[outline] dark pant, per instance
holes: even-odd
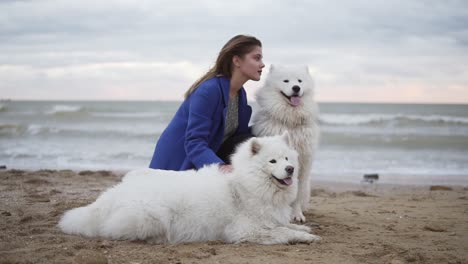
[[[242,134],[231,137],[227,139],[226,140],[220,147],[217,153],[216,153],[218,157],[219,157],[227,164],[231,164],[230,158],[231,156],[234,152],[237,146],[241,143],[255,136],[249,133],[246,134]]]

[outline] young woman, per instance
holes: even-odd
[[[149,168],[169,170],[176,170],[199,169],[205,165],[217,163],[222,171],[227,172],[232,170],[228,160],[236,145],[251,136],[248,126],[252,111],[247,102],[246,93],[243,86],[248,80],[259,81],[264,65],[262,59],[262,46],[260,41],[253,36],[239,35],[229,40],[220,51],[215,66],[193,84],[185,94],[185,99],[168,126],[161,135],[157,144]]]

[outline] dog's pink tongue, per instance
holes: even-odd
[[[291,96],[290,100],[293,106],[298,106],[300,104],[301,100],[302,99],[298,96]]]
[[[289,177],[284,179],[283,178],[283,182],[287,185],[291,185],[293,181],[291,177]]]

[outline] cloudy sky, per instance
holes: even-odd
[[[49,99],[82,100],[181,100],[186,89],[212,65],[222,45],[235,34],[251,34],[263,41],[264,64],[307,64],[316,81],[317,101],[384,102],[468,102],[468,2],[464,0],[364,0],[322,1],[290,0],[279,1],[255,0],[222,1],[212,0],[184,1],[170,0],[0,0],[0,98],[45,100]],[[251,98],[262,82],[249,82],[245,85]]]

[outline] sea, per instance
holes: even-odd
[[[320,112],[319,119],[321,130],[320,144],[313,162],[312,179],[336,182],[368,182],[364,176],[370,174],[378,175],[378,182],[397,184],[451,184],[468,186],[468,105],[416,104],[325,103],[319,103]],[[182,102],[153,101],[0,101],[0,164],[10,169],[37,170],[41,169],[104,170],[125,171],[148,166],[158,139]],[[253,112],[258,107],[252,102]]]

